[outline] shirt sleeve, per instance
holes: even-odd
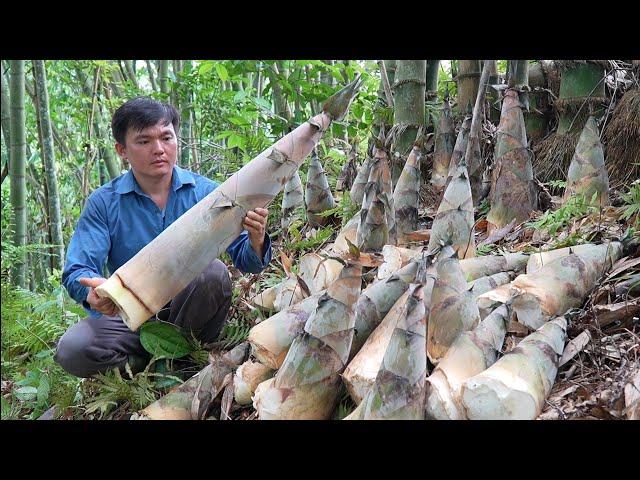
[[[272,254],[271,241],[269,235],[265,232],[263,248],[264,253],[262,258],[259,258],[252,246],[248,236],[248,233],[245,229],[239,236],[227,249],[234,265],[244,273],[259,273],[268,265],[271,260]]]
[[[89,288],[79,284],[78,279],[84,277],[103,277],[103,271],[111,245],[107,219],[104,204],[95,192],[89,197],[78,222],[69,244],[65,266],[62,275],[62,282],[71,297],[91,313],[95,313],[86,301]]]

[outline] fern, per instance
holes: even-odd
[[[223,342],[223,348],[226,349],[232,348],[248,338],[249,332],[251,328],[251,325],[241,319],[233,319],[225,324],[218,338],[218,341]]]
[[[536,220],[532,222],[528,222],[525,226],[539,230],[544,229],[548,231],[550,235],[554,235],[562,229],[570,224],[574,221],[582,218],[587,215],[598,211],[598,207],[594,206],[597,193],[596,192],[589,202],[584,195],[577,195],[573,196],[561,207],[554,211],[549,210]]]
[[[632,183],[629,192],[621,194],[622,200],[624,201],[625,205],[624,209],[620,218],[626,221],[636,215],[635,223],[640,224],[640,180],[637,180]]]

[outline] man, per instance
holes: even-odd
[[[84,306],[90,315],[69,328],[58,343],[55,359],[67,372],[83,378],[114,368],[122,368],[128,362],[138,369],[143,368],[150,357],[140,343],[139,332],[133,332],[123,322],[114,303],[109,298],[101,298],[94,289],[105,281],[103,274],[105,265],[110,274],[126,262],[189,209],[215,189],[218,184],[202,176],[176,166],[179,115],[175,108],[147,97],[138,97],[123,104],[113,115],[112,127],[117,155],[129,162],[131,170],[97,189],[89,196],[69,245],[62,281],[70,296]],[[157,316],[168,321],[205,343],[215,341],[226,319],[231,301],[232,289],[227,268],[220,260],[214,260],[207,268],[168,304]],[[271,243],[266,231],[268,210],[257,208],[245,216],[243,224],[245,230],[227,249],[235,266],[244,272],[259,273],[271,260]]]

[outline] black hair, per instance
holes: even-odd
[[[125,145],[125,141],[126,133],[131,129],[138,131],[156,125],[159,121],[164,121],[164,125],[173,124],[176,133],[178,132],[180,116],[176,108],[170,104],[158,101],[146,96],[140,96],[127,101],[117,109],[113,115],[111,124],[113,136],[118,143]]]

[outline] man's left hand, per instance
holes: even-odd
[[[250,242],[254,250],[257,254],[259,258],[262,258],[263,252],[264,238],[267,224],[268,210],[264,208],[256,208],[253,210],[248,212],[243,221],[243,227],[247,230]]]

